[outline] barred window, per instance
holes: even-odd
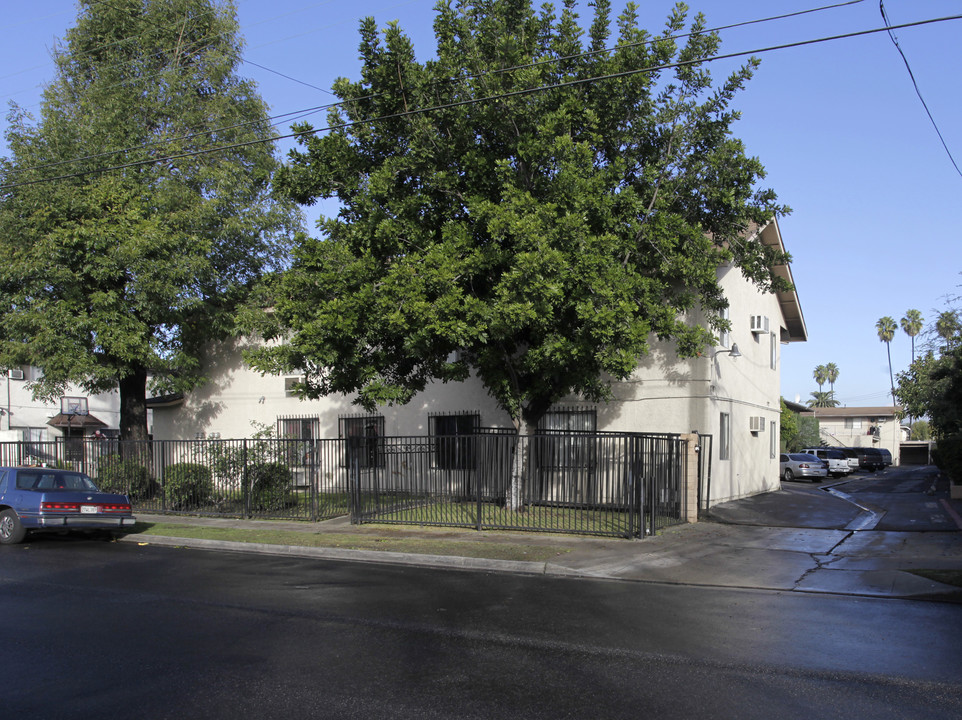
[[[291,466],[313,465],[314,440],[319,436],[319,421],[317,417],[289,417],[277,419],[277,430],[279,450],[283,452],[286,463]]]
[[[277,423],[277,434],[280,439],[303,440],[314,440],[318,436],[319,428],[319,420],[315,417],[290,417],[288,418],[278,418]]]
[[[384,444],[385,420],[383,416],[345,416],[339,418],[339,437],[347,439],[346,448],[348,465],[353,467],[356,462],[359,468],[369,468],[384,467]]]
[[[435,455],[435,467],[440,469],[459,470],[474,468],[475,458],[475,446],[474,437],[480,425],[480,415],[476,413],[463,413],[459,414],[443,414],[429,416],[429,432],[434,437]]]

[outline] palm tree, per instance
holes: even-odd
[[[906,316],[901,319],[901,327],[906,334],[911,338],[912,350],[912,361],[914,364],[915,358],[915,338],[923,328],[924,324],[923,318],[920,312],[915,309],[911,309],[906,312]]]
[[[832,392],[825,392],[820,391],[811,393],[811,398],[807,403],[810,408],[827,408],[836,407],[840,404],[834,397]]]
[[[832,394],[834,395],[834,382],[838,379],[839,373],[839,369],[835,363],[829,363],[824,366],[826,380],[830,385]]]
[[[886,344],[890,377],[890,383],[893,403],[895,402],[894,385],[894,377],[892,372],[892,368],[890,348],[890,343],[894,337],[897,327],[896,322],[890,316],[886,316],[877,320],[876,327],[880,341]]]
[[[950,345],[960,331],[960,323],[957,311],[951,310],[941,312],[936,322],[936,331],[939,336],[945,340],[947,345]]]
[[[819,387],[820,392],[822,388],[827,379],[827,371],[825,365],[818,365],[814,370],[813,377]]]

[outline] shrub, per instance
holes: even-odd
[[[291,505],[290,490],[292,482],[292,471],[285,465],[278,462],[263,462],[250,465],[248,469],[248,480],[251,491],[251,510],[277,510]]]
[[[157,488],[157,483],[150,478],[147,468],[141,463],[135,460],[125,460],[116,455],[112,455],[101,459],[98,470],[97,484],[102,491],[127,494],[131,499],[149,499],[155,495]]]
[[[168,467],[164,475],[164,492],[168,510],[189,510],[210,503],[213,493],[213,485],[211,471],[205,466],[193,463],[178,463]]]
[[[934,463],[955,482],[962,482],[962,433],[954,433],[938,440],[937,445],[933,452]]]

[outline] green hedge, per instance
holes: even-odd
[[[178,463],[168,467],[164,475],[164,491],[166,503],[168,510],[193,510],[211,503],[213,492],[213,484],[211,472],[208,467],[193,463]]]
[[[962,433],[954,433],[938,440],[937,445],[933,451],[933,457],[935,464],[955,482],[962,482]]]
[[[127,494],[131,499],[148,499],[155,496],[157,489],[157,483],[150,478],[148,470],[143,464],[134,460],[124,460],[115,455],[105,457],[101,460],[98,469],[97,483],[102,491]]]
[[[258,511],[278,510],[290,506],[292,502],[290,490],[293,477],[291,470],[284,464],[279,462],[263,462],[250,465],[248,469],[248,480],[251,491],[251,511]]]

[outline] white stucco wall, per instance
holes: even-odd
[[[722,270],[719,277],[730,303],[729,316],[732,326],[729,343],[692,360],[679,360],[671,343],[656,343],[629,380],[613,384],[613,401],[597,406],[598,430],[666,433],[686,433],[697,431],[713,435],[711,504],[779,488],[777,437],[774,458],[771,452],[772,422],[778,432],[780,405],[781,314],[775,295],[761,295],[738,271]],[[182,404],[154,409],[152,429],[155,439],[190,439],[197,437],[247,438],[261,426],[276,427],[278,418],[317,417],[320,437],[337,437],[339,417],[363,412],[345,396],[306,400],[285,396],[285,377],[259,375],[244,366],[239,357],[250,341],[243,340],[213,349],[205,366],[210,382],[186,396]],[[496,405],[476,379],[462,383],[434,384],[405,406],[381,408],[387,435],[417,435],[427,433],[429,414],[477,411],[485,427],[511,427],[510,417]],[[731,417],[731,453],[727,459],[720,458],[720,417],[723,412]],[[769,318],[770,332],[753,334],[749,325],[754,314]],[[763,431],[750,432],[749,417],[763,417]],[[591,408],[573,396],[558,404]],[[728,350],[736,343],[741,357],[720,350]],[[775,368],[770,367],[774,341]]]
[[[50,426],[46,423],[61,411],[59,398],[52,401],[34,400],[29,382],[40,377],[40,370],[32,367],[23,367],[24,379],[12,379],[8,373],[0,373],[0,401],[3,411],[0,426],[5,431],[17,432],[27,428],[40,429],[44,432],[41,440],[53,440],[63,433],[58,429]],[[78,386],[69,386],[64,394],[65,397],[87,398],[88,411],[91,415],[105,423],[107,427],[115,429],[119,427],[119,392],[115,391],[91,395]]]

